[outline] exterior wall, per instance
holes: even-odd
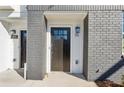
[[[1,51],[0,55],[1,55],[0,59],[1,61],[0,65],[1,65],[0,71],[1,71],[5,70],[9,68],[10,69],[16,69],[20,68],[20,47],[21,49],[20,44],[20,30],[27,30],[27,25],[25,24],[27,24],[26,20],[18,20],[14,21],[14,20],[9,21],[11,20],[7,20],[5,21],[1,21],[0,27],[1,35],[0,33],[1,40],[0,38],[1,42],[5,42],[2,44],[1,43],[1,47],[0,50],[1,48],[0,52]],[[11,30],[14,29],[16,30],[16,35],[18,35],[18,39],[11,39],[10,30]],[[15,58],[15,62],[14,60]],[[5,39],[2,39],[3,38]]]
[[[27,21],[26,17],[27,15],[26,6],[24,5],[20,6],[19,5],[15,5],[11,6],[0,6],[0,19],[1,25],[0,23],[1,28],[0,29],[1,33],[0,35],[1,39],[3,36],[5,41],[6,42],[9,42],[5,44],[10,44],[8,45],[1,44],[5,47],[1,48],[1,53],[2,51],[1,56],[2,58],[0,58],[1,60],[1,65],[2,69],[0,68],[1,71],[3,68],[5,70],[9,68],[13,69],[17,69],[20,68],[20,47],[21,49],[20,44],[20,30],[27,30]],[[10,30],[12,30],[12,29],[16,30],[16,35],[18,35],[18,39],[11,39]],[[6,51],[4,52],[5,54],[3,58],[2,55],[3,55],[3,51]],[[4,61],[8,59],[9,59],[9,61]],[[9,40],[7,41],[6,40],[9,38]],[[6,68],[5,66],[6,64]],[[6,52],[7,51],[9,52]]]
[[[20,31],[23,30],[27,30],[27,20],[26,19],[24,20],[19,20],[15,22],[16,21],[11,22],[10,30],[13,29],[17,30],[16,31],[16,35],[18,35],[18,39],[12,39],[13,43],[13,51],[14,55],[13,53],[13,59],[15,59],[15,61],[13,60],[14,65],[13,66],[14,69],[16,69],[20,68],[21,61],[20,56],[21,58],[21,44]]]
[[[122,11],[89,11],[88,20],[88,28],[89,26],[88,33],[89,34],[88,41],[88,80],[97,80],[110,79],[114,81],[120,82],[122,77],[121,75],[124,75],[124,71],[123,62],[121,61],[122,49]]]
[[[10,40],[10,36],[7,30],[4,25],[5,25],[5,23],[7,27],[8,26],[9,28],[9,24],[8,24],[4,22],[4,23],[3,25],[3,22],[0,21],[0,43],[1,41],[0,50],[0,72],[8,69],[9,68],[13,68],[13,61],[12,63],[13,55],[13,43],[11,39]]]
[[[89,12],[88,17],[88,22],[89,23],[84,25],[84,32],[86,36],[84,36],[84,49],[85,47],[84,56],[85,58],[83,59],[84,63],[84,74],[87,78],[89,80],[97,80],[110,79],[117,82],[121,82],[122,75],[124,74],[123,60],[121,59],[122,51],[122,11],[120,11],[124,9],[124,6],[68,6],[70,5],[62,6],[63,5],[57,6],[51,5],[49,5],[45,6],[28,6],[28,13],[29,17],[28,24],[29,29],[28,42],[28,65],[28,69],[30,73],[28,71],[30,77],[33,76],[32,78],[36,77],[35,74],[36,76],[39,72],[41,76],[43,69],[44,68],[40,65],[45,63],[46,62],[42,63],[44,59],[43,60],[44,54],[40,52],[39,48],[42,49],[46,49],[41,47],[43,43],[42,40],[46,39],[46,35],[44,35],[41,37],[45,37],[45,38],[40,38],[42,31],[42,27],[41,29],[42,22],[40,21],[42,17],[40,13],[40,11],[87,11]],[[35,61],[40,64],[37,65],[38,67],[33,66],[34,62],[32,61]],[[37,46],[33,45],[34,41],[35,43],[36,44],[40,44]],[[38,71],[42,69],[42,71]],[[87,24],[88,26],[88,28],[87,29]],[[30,74],[34,73],[33,74],[33,75]],[[41,67],[40,69],[38,68]],[[33,72],[38,72],[36,73]]]
[[[30,79],[43,79],[46,72],[46,38],[47,40],[46,35],[46,27],[44,18],[43,13],[42,11],[28,11],[28,31],[27,46],[27,78]]]

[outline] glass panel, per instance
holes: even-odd
[[[52,28],[51,31],[52,29],[52,33],[51,33],[53,37],[54,35],[55,39],[63,39],[67,40],[67,33],[68,29],[66,28]]]
[[[66,30],[62,31],[65,32],[63,33],[67,35],[67,31]]]

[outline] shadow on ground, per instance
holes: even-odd
[[[86,78],[82,75],[84,74],[78,73],[77,74],[73,73],[65,72],[65,73],[73,76],[81,79],[86,80]]]
[[[24,77],[24,69],[22,68],[18,69],[13,69],[22,77]]]

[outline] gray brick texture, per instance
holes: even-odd
[[[83,11],[88,12],[88,14],[84,21],[84,43],[85,45],[83,46],[84,50],[83,57],[84,57],[83,62],[84,67],[83,69],[83,73],[87,79],[88,80],[100,80],[109,79],[115,82],[117,82],[121,83],[121,79],[124,74],[124,63],[121,58],[122,52],[122,26],[123,14],[121,10],[124,8],[124,6],[66,6],[66,9],[65,6],[28,6],[28,29],[27,50],[27,78],[30,79],[43,79],[44,76],[46,72],[46,26],[44,17],[42,11],[48,11],[46,10],[55,11]]]
[[[122,75],[124,75],[124,70],[123,63],[121,59],[122,51],[122,11],[89,11],[88,18],[88,80],[99,80],[108,79],[112,80],[116,82],[121,82]]]
[[[43,12],[41,11],[28,11],[28,30],[27,45],[27,78],[30,79],[43,79],[46,72],[46,27],[45,20],[43,14]]]

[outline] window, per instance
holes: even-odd
[[[52,32],[52,37],[53,35],[55,39],[63,39],[67,40],[67,30],[61,29],[63,28],[57,28],[59,29],[54,29]]]

